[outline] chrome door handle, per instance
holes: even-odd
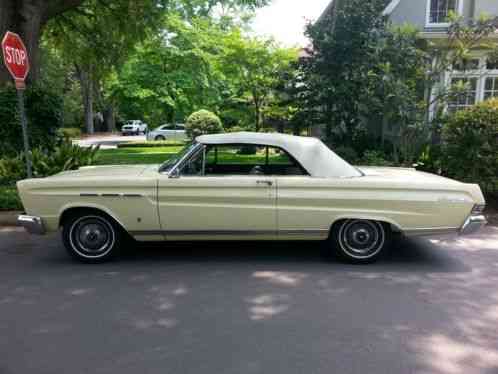
[[[272,181],[264,180],[259,180],[256,182],[259,186],[260,185],[264,184],[268,186],[272,186],[273,184],[273,182]]]

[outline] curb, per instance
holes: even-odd
[[[17,216],[23,213],[21,212],[23,211],[0,211],[0,226],[17,226]]]

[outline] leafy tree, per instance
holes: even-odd
[[[334,12],[315,23],[308,26],[307,33],[311,40],[313,46],[307,50],[308,58],[303,59],[302,68],[306,78],[308,89],[312,92],[313,102],[309,103],[320,108],[319,114],[319,123],[326,124],[326,137],[331,138],[333,134],[335,141],[348,144],[353,144],[356,131],[361,129],[363,123],[360,113],[363,104],[362,97],[373,62],[369,57],[375,53],[379,33],[386,28],[387,18],[380,15],[388,2],[384,0],[365,1],[361,0],[350,0],[341,2]]]
[[[160,121],[184,121],[187,115],[202,107],[216,109],[221,100],[221,94],[224,89],[224,77],[219,71],[217,59],[222,50],[220,44],[224,37],[223,30],[209,20],[196,18],[187,23],[177,15],[169,15],[165,21],[163,33],[148,38],[137,47],[136,51],[113,78],[109,85],[111,95],[119,104],[120,112],[130,118],[144,118],[153,123],[160,123]]]
[[[292,63],[297,60],[297,50],[281,48],[271,40],[263,40],[256,38],[243,37],[239,30],[235,30],[227,36],[224,46],[225,50],[221,67],[224,73],[232,83],[232,89],[237,98],[245,99],[252,108],[255,130],[259,132],[263,123],[263,114],[272,97],[271,96],[284,73],[293,69]]]

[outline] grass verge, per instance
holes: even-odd
[[[15,186],[10,185],[8,186],[0,186],[0,211],[15,210],[23,210],[23,207],[18,195],[17,190]]]
[[[162,163],[180,151],[184,147],[180,146],[168,146],[166,147],[136,147],[128,148],[106,149],[100,150],[98,156],[96,164],[99,165],[112,165],[135,164],[158,164]]]

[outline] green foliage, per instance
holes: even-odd
[[[333,150],[335,153],[348,162],[352,164],[357,164],[359,161],[359,157],[357,152],[351,147],[343,146],[341,146],[334,149]]]
[[[363,102],[366,97],[366,85],[368,77],[378,60],[373,58],[378,52],[378,41],[381,34],[387,27],[387,18],[381,15],[388,1],[382,0],[365,1],[361,0],[339,1],[333,14],[328,15],[314,24],[309,25],[307,32],[312,42],[312,47],[306,52],[311,56],[302,60],[302,66],[306,79],[306,84],[311,93],[307,96],[311,98],[308,105],[322,108],[319,112],[319,122],[327,125],[326,138],[334,137],[337,142],[351,146],[355,130],[362,125],[362,115],[369,102]]]
[[[86,166],[94,164],[100,147],[83,148],[73,144],[69,141],[63,141],[60,145],[49,150],[42,148],[34,148],[31,153],[32,157],[33,177],[46,177],[67,170],[75,170],[82,166]],[[26,178],[25,159],[23,152],[15,157],[7,157],[0,159],[0,184],[7,184],[14,183],[19,180]]]
[[[240,126],[234,126],[227,129],[226,128],[226,132],[231,133],[243,132],[250,131],[248,128]]]
[[[442,170],[442,148],[440,144],[436,145],[427,145],[422,152],[415,166],[417,170],[431,173],[436,174],[441,174]]]
[[[80,128],[68,128],[64,127],[57,130],[57,135],[62,138],[69,140],[81,138],[82,132]]]
[[[465,182],[479,183],[485,189],[491,188],[498,178],[498,99],[494,99],[479,104],[466,110],[460,111],[450,118],[443,129],[443,159],[444,171],[449,176]]]
[[[5,186],[0,185],[0,211],[5,210],[23,210],[22,203],[18,195],[16,186],[11,185]]]
[[[225,76],[228,77],[233,94],[239,102],[246,102],[252,111],[255,131],[259,131],[263,125],[265,110],[269,110],[270,104],[274,101],[275,91],[282,81],[282,77],[294,70],[294,64],[297,60],[298,55],[297,50],[282,48],[272,40],[244,37],[239,30],[234,30],[225,37],[225,53],[220,66]]]
[[[49,91],[40,86],[31,86],[25,92],[25,103],[28,122],[28,129],[31,147],[47,147],[53,144],[56,139],[55,135],[57,130],[62,124],[61,116],[62,110],[62,102],[60,96]],[[0,88],[0,157],[7,156],[11,156],[23,150],[22,131],[19,118],[16,92],[12,87]]]
[[[386,157],[384,153],[377,150],[369,150],[365,151],[363,156],[360,161],[361,164],[365,166],[393,166],[392,162],[386,159]]]
[[[170,147],[181,147],[185,145],[185,142],[177,141],[173,140],[166,140],[164,141],[158,141],[132,142],[120,143],[116,146],[119,148],[152,148],[163,147],[161,148]]]
[[[220,119],[213,113],[206,110],[201,110],[194,113],[189,116],[185,124],[186,132],[189,138],[194,139],[198,136],[206,134],[215,134],[224,132],[224,129]]]
[[[226,126],[252,126],[257,129],[262,125],[265,107],[272,103],[274,88],[281,80],[282,71],[291,69],[290,61],[295,61],[297,53],[292,49],[281,48],[272,41],[248,38],[237,26],[227,27],[213,19],[193,18],[186,22],[179,14],[169,14],[164,21],[164,33],[152,36],[143,41],[121,69],[109,81],[111,96],[118,102],[120,113],[127,118],[144,118],[148,123],[183,122],[189,114],[201,108],[207,108],[219,114]]]

